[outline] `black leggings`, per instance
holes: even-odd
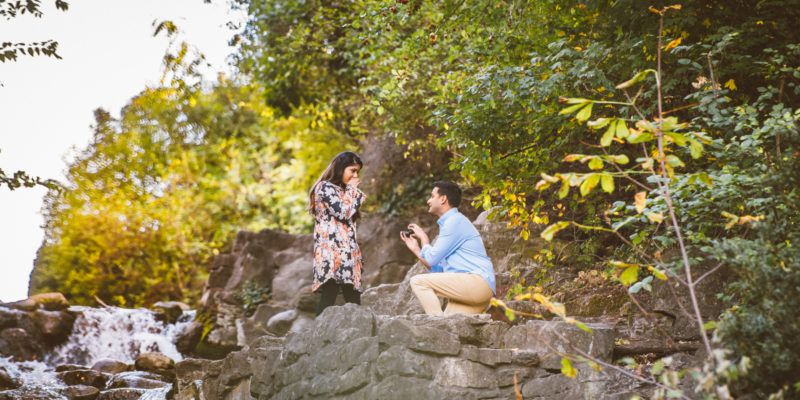
[[[361,304],[361,293],[350,284],[339,284],[333,279],[329,279],[324,284],[319,287],[320,298],[317,309],[317,315],[321,314],[324,309],[330,306],[334,305],[340,289],[344,298],[347,303]]]

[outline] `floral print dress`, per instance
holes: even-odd
[[[337,284],[351,284],[356,290],[361,291],[362,254],[357,243],[356,224],[352,219],[367,196],[354,186],[348,186],[344,189],[337,185],[327,181],[321,181],[315,189],[315,199],[314,210],[315,218],[314,241],[314,260],[313,264],[314,276],[312,290],[315,291],[329,279],[334,279]]]

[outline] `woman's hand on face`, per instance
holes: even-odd
[[[360,183],[360,179],[356,177],[354,177],[350,179],[347,184],[348,186],[352,186],[357,188]]]

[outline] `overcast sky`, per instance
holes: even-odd
[[[0,167],[8,174],[20,169],[38,176],[62,180],[72,149],[85,147],[89,143],[94,109],[101,106],[118,117],[120,108],[133,96],[147,86],[155,85],[160,77],[161,61],[168,44],[165,36],[153,37],[153,20],[174,20],[183,33],[181,37],[204,53],[213,66],[205,75],[213,80],[218,71],[230,72],[225,59],[233,50],[226,45],[233,33],[224,25],[231,20],[242,21],[243,15],[230,12],[225,0],[207,4],[200,0],[71,0],[68,12],[55,11],[53,0],[43,0],[45,15],[40,19],[24,16],[8,21],[0,20],[0,41],[27,42],[57,39],[62,60],[45,57],[19,58],[17,62],[0,63],[0,153]],[[11,301],[25,298],[35,253],[43,239],[41,208],[44,188],[19,189],[12,192],[0,187],[0,301]]]

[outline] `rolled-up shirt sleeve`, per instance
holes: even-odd
[[[446,226],[441,229],[440,234],[432,245],[425,245],[421,250],[420,254],[431,268],[431,272],[443,272],[442,266],[440,265],[441,261],[454,252],[458,247],[460,240],[458,233],[452,232]]]

